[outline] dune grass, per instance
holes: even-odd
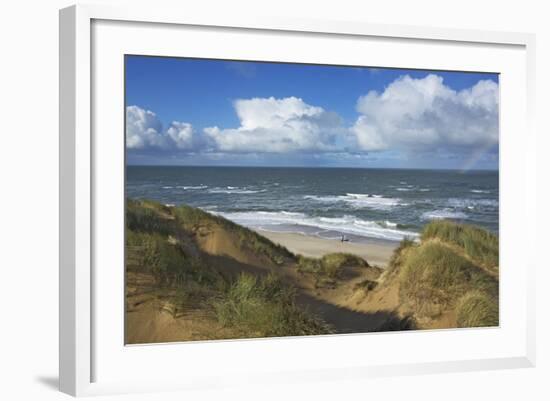
[[[332,253],[320,258],[311,258],[294,254],[253,231],[220,217],[189,206],[168,207],[156,202],[126,200],[126,270],[151,274],[158,286],[169,288],[177,310],[198,302],[209,309],[217,321],[240,332],[242,337],[286,336],[330,333],[332,329],[321,320],[297,306],[295,301],[296,291],[275,275],[256,277],[248,274],[232,277],[217,266],[209,266],[209,259],[199,248],[195,238],[216,229],[224,229],[244,252],[263,256],[276,265],[295,264],[299,272],[313,275],[317,287],[334,287],[348,273],[356,272],[355,267],[369,268],[367,261],[355,255],[344,253]],[[419,243],[405,237],[393,254],[383,280],[378,278],[379,273],[374,266],[372,277],[368,275],[354,288],[369,292],[375,290],[379,284],[398,284],[401,303],[409,306],[414,318],[435,318],[445,311],[455,311],[458,327],[498,326],[498,237],[480,228],[447,221],[436,221],[425,226]],[[401,323],[392,326],[402,328]]]
[[[260,278],[243,273],[238,278],[221,297],[213,302],[214,309],[219,322],[225,326],[242,331],[243,336],[252,337],[289,336],[324,334],[328,334],[333,331],[320,319],[299,308],[295,303],[295,289],[283,283],[280,278],[273,274]]]
[[[150,201],[140,201],[128,199],[126,201],[125,215],[126,217],[126,228],[131,231],[151,233],[151,234],[168,235],[173,233],[175,229],[174,221],[172,220],[161,217],[161,213],[169,214],[169,209],[159,203]]]
[[[152,274],[157,285],[179,287],[191,281],[207,286],[222,286],[224,278],[215,270],[209,267],[200,257],[191,253],[178,243],[170,240],[185,234],[177,224],[175,219],[171,214],[171,209],[157,202],[127,200],[126,205],[126,269]]]
[[[479,291],[470,291],[458,300],[456,308],[457,320],[458,327],[491,327],[498,326],[499,322],[499,315],[498,300],[497,300],[486,293]]]
[[[340,277],[346,267],[369,267],[368,263],[362,258],[353,254],[343,253],[332,253],[326,255],[321,258],[313,258],[300,255],[299,254],[297,267],[300,272],[309,273],[330,278],[336,279]]]
[[[200,257],[192,256],[176,244],[170,243],[167,238],[157,234],[134,232],[127,229],[126,244],[126,269],[151,274],[158,286],[180,287],[191,281],[207,287],[222,287],[225,279],[218,271],[208,266]]]
[[[325,255],[321,258],[316,258],[306,257],[302,255],[298,255],[296,264],[298,272],[305,274],[311,274],[315,279],[315,285],[319,288],[324,287],[331,288],[335,288],[337,284],[337,280],[343,278],[347,267],[369,267],[368,263],[362,258],[353,254],[343,253],[333,253]]]
[[[219,266],[211,267],[193,238],[203,228],[221,227],[233,234],[243,248],[256,254],[262,254],[278,264],[294,260],[295,256],[283,247],[277,245],[252,231],[237,225],[221,217],[209,214],[201,210],[185,206],[174,208],[164,206],[156,202],[127,200],[126,209],[126,270],[150,274],[165,298],[170,300],[164,304],[175,318],[188,308],[202,309],[225,326],[231,327],[243,337],[257,337],[322,334],[332,333],[331,328],[318,318],[295,304],[295,290],[273,274],[259,278],[249,274],[242,274],[237,277],[223,273]],[[338,258],[327,265],[346,263],[345,259]]]
[[[471,225],[457,223],[445,220],[431,222],[424,227],[421,238],[424,241],[436,238],[444,242],[458,247],[463,250],[466,255],[475,261],[490,269],[494,269],[498,268],[499,262],[499,241],[497,236],[490,232],[482,228]]]
[[[498,281],[467,258],[455,252],[450,248],[440,243],[429,241],[410,250],[399,271],[400,297],[410,303],[418,315],[432,317],[436,316],[444,309],[454,306],[462,294],[475,290],[486,294],[488,298],[494,301],[498,298]]]
[[[202,210],[185,205],[174,208],[174,213],[179,223],[189,230],[195,231],[201,227],[207,228],[215,226],[218,226],[234,234],[238,241],[238,244],[243,250],[247,250],[257,255],[263,255],[277,265],[281,265],[291,260],[294,260],[295,256],[283,246],[274,243],[268,239],[251,230],[230,221],[220,216],[213,215]]]
[[[398,284],[400,302],[413,312],[415,318],[426,319],[435,319],[445,312],[452,312],[456,317],[458,327],[494,326],[498,324],[498,299],[499,295],[498,266],[498,237],[492,233],[479,227],[442,220],[431,222],[424,227],[419,243],[405,238],[394,252],[381,282],[389,285]]]
[[[417,244],[412,239],[408,237],[404,237],[400,242],[398,247],[394,251],[392,255],[388,264],[388,268],[387,269],[389,273],[395,270],[402,264],[405,254],[405,250],[412,247]]]

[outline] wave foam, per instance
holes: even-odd
[[[197,190],[206,189],[209,187],[206,185],[198,185],[196,186],[177,186],[177,188],[180,188],[186,190]]]
[[[208,190],[209,193],[218,194],[253,194],[266,192],[266,189],[258,190],[254,190],[243,188],[228,186],[224,188],[213,188]]]
[[[390,228],[397,228],[398,226],[398,224],[393,222],[391,222],[387,220],[384,221],[378,222],[376,223],[380,225],[380,226]]]
[[[175,189],[194,190],[199,190],[208,188],[209,187],[205,185],[189,186],[178,185],[176,186],[170,186],[166,185],[168,186],[162,186],[162,189]]]
[[[362,220],[354,216],[348,215],[337,217],[317,217],[309,216],[303,213],[288,212],[286,211],[276,212],[259,211],[255,212],[241,212],[215,213],[244,226],[266,229],[284,226],[307,227],[363,237],[398,241],[406,237],[418,237],[418,233],[398,229],[396,223],[388,222],[378,222]],[[293,229],[290,231],[301,232],[300,230]]]
[[[403,206],[408,204],[401,202],[401,199],[395,198],[388,198],[381,195],[362,194],[352,193],[348,193],[345,195],[332,195],[326,196],[308,195],[304,196],[304,199],[314,200],[320,202],[333,203],[340,202],[344,202],[349,204],[355,208],[388,209],[397,206]]]
[[[498,208],[499,204],[498,200],[492,199],[469,199],[455,198],[451,198],[447,201],[449,206],[460,208],[474,209],[477,207],[481,207]]]
[[[449,209],[439,209],[441,210],[436,210],[428,212],[423,213],[421,217],[424,220],[431,220],[452,219],[465,219],[468,217],[465,213],[456,211]]]

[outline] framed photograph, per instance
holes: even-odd
[[[60,11],[60,388],[73,395],[197,389],[250,383],[275,384],[301,381],[533,366],[535,361],[533,272],[536,261],[530,249],[535,217],[535,142],[532,130],[534,39],[532,35],[293,19],[212,17],[175,10],[117,9],[101,6],[74,6]]]

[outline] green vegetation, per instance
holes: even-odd
[[[276,265],[282,265],[287,262],[294,260],[295,256],[284,247],[274,243],[266,238],[253,231],[232,222],[220,216],[213,215],[196,208],[183,205],[178,207],[174,208],[174,213],[178,220],[187,229],[193,231],[207,230],[217,226],[235,235],[238,240],[238,244],[241,249],[252,252],[256,255],[262,255],[266,257]]]
[[[460,224],[454,222],[443,220],[438,221],[434,221],[425,226],[422,233],[422,242],[431,239],[438,239],[446,243],[460,248],[470,258],[476,262],[490,269],[496,269],[499,264],[499,241],[497,236],[484,229],[472,225]]]
[[[126,204],[126,228],[131,231],[144,232],[153,234],[166,235],[173,233],[175,227],[173,219],[162,218],[161,213],[169,213],[169,209],[159,203],[148,201],[136,201],[127,199]]]
[[[458,327],[491,327],[498,326],[499,320],[498,300],[497,300],[485,293],[478,291],[471,291],[466,294],[458,301],[456,309],[457,315],[457,321]]]
[[[343,278],[347,270],[354,267],[365,268],[369,267],[368,263],[362,258],[352,254],[342,253],[334,253],[326,255],[319,259],[298,255],[297,265],[297,269],[300,273],[313,275],[316,288],[335,288],[337,284],[337,280]]]
[[[194,310],[205,309],[213,298],[218,296],[219,293],[227,288],[228,283],[225,281],[219,281],[220,287],[211,286],[191,280],[187,280],[174,287],[161,287],[157,293],[157,298],[167,302],[163,302],[163,310],[170,313],[175,318],[181,317],[186,312]]]
[[[126,249],[127,271],[133,271],[151,274],[159,286],[181,286],[190,281],[196,282],[203,285],[216,287],[223,286],[224,278],[220,273],[206,265],[200,257],[193,256],[177,244],[169,243],[168,238],[160,235],[138,232],[127,230],[126,243]]]
[[[225,219],[188,206],[167,207],[157,202],[126,200],[126,270],[136,281],[145,280],[158,297],[162,297],[160,304],[176,317],[191,309],[197,309],[218,326],[222,326],[241,337],[291,336],[332,333],[333,329],[320,319],[297,305],[295,288],[273,273],[263,276],[235,273],[252,267],[244,262],[230,259],[223,254],[210,254],[202,249],[210,249],[205,238],[214,233],[223,235],[211,238],[230,242],[232,251],[236,247],[259,267],[282,271],[277,266],[295,266],[300,273],[311,275],[317,288],[334,288],[342,281],[362,277],[354,283],[353,291],[363,291],[365,298],[379,301],[379,294],[393,293],[395,309],[380,330],[400,330],[417,327],[419,321],[422,325],[445,314],[445,319],[456,317],[457,327],[478,327],[499,325],[498,297],[498,237],[480,228],[446,221],[432,222],[423,229],[420,242],[405,238],[395,251],[383,276],[379,267],[369,265],[362,257],[345,253],[332,253],[320,258],[312,258],[294,254],[253,231]]]
[[[444,245],[432,242],[428,242],[419,246],[410,252],[400,271],[399,277],[400,283],[400,294],[417,305],[417,309],[422,310],[429,304],[448,306],[457,300],[459,296],[470,290],[475,289],[495,295],[498,290],[498,283],[494,278],[464,257],[454,252]]]
[[[417,318],[435,318],[445,311],[454,310],[456,314],[458,327],[491,326],[498,324],[498,277],[495,273],[498,269],[498,238],[491,233],[477,227],[446,221],[436,221],[429,224],[424,228],[419,244],[405,238],[396,250],[390,262],[390,269],[396,272],[399,285],[399,294],[401,301],[412,309]]]
[[[344,253],[331,253],[333,254],[328,254],[322,257],[321,260],[322,265],[325,272],[329,277],[339,277],[342,273],[343,269],[350,267],[369,267],[368,263],[362,258],[358,256],[352,254]]]
[[[331,333],[330,328],[322,321],[296,305],[294,289],[272,274],[260,279],[243,274],[236,278],[223,270],[223,266],[210,266],[208,257],[202,251],[196,241],[196,236],[217,228],[221,228],[231,233],[243,249],[265,256],[276,264],[294,260],[295,256],[286,249],[275,244],[254,232],[220,217],[186,206],[170,208],[155,202],[127,200],[126,206],[126,272],[150,274],[154,279],[157,289],[161,291],[157,297],[169,299],[164,308],[176,318],[187,308],[200,308],[224,325],[240,332],[243,337],[302,335]]]
[[[174,218],[170,213],[170,209],[156,202],[127,200],[126,205],[126,270],[151,274],[158,285],[167,286],[180,286],[191,280],[206,285],[219,286],[223,278],[220,274],[206,265],[198,253],[179,245],[177,238],[184,236],[185,232],[178,226]]]
[[[273,274],[260,279],[248,274],[241,274],[222,297],[213,303],[218,321],[225,326],[235,328],[242,331],[243,336],[252,337],[281,336],[293,336],[332,333],[331,329],[321,320],[316,318],[305,311],[297,307],[295,303],[295,289],[283,283],[280,278]]]
[[[405,255],[405,250],[412,247],[416,244],[412,239],[408,237],[404,237],[400,242],[399,246],[395,249],[390,259],[389,264],[387,269],[389,273],[399,267],[402,263]]]
[[[341,277],[345,269],[349,267],[369,267],[368,263],[360,257],[352,254],[342,253],[331,253],[333,254],[328,254],[319,259],[307,257],[300,255],[298,257],[298,263],[297,265],[298,271],[305,273],[311,273],[317,276],[322,276],[333,279],[336,279]]]

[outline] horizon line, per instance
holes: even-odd
[[[209,168],[216,167],[225,168],[229,167],[238,168],[289,168],[318,169],[363,169],[386,170],[417,170],[440,171],[457,171],[461,172],[476,171],[482,171],[499,172],[499,168],[473,168],[468,170],[457,168],[444,168],[410,167],[379,167],[347,166],[308,166],[290,165],[286,166],[270,165],[229,165],[231,164],[223,165],[193,165],[191,164],[187,165],[169,164],[165,165],[161,164],[126,164],[125,167],[191,167],[196,168],[205,167]]]

